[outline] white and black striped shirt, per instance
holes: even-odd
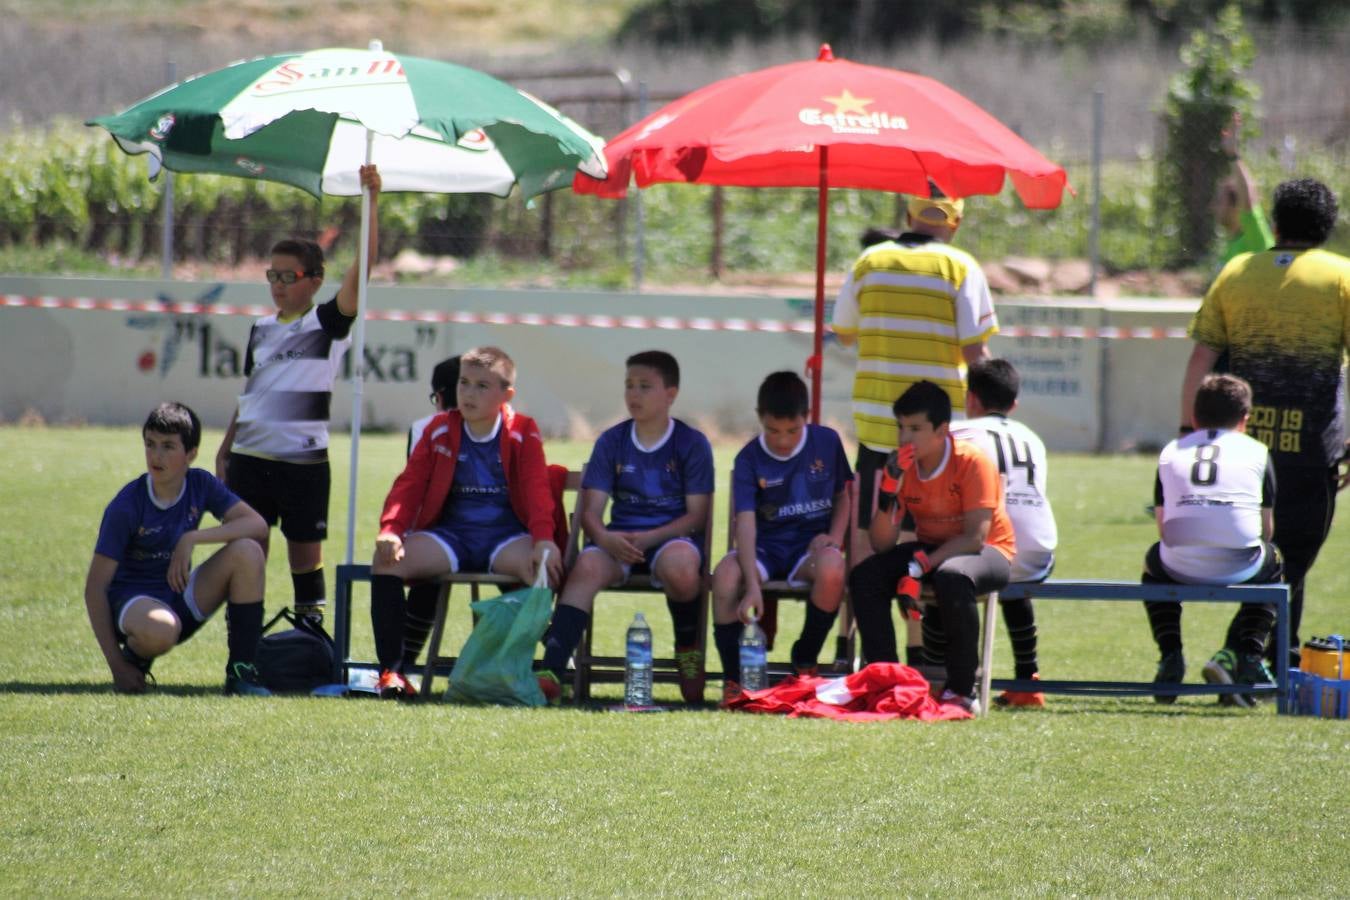
[[[239,401],[232,452],[290,462],[315,462],[327,459],[328,425],[333,387],[344,355],[351,342],[349,334],[354,318],[342,314],[335,299],[315,306],[294,321],[280,322],[276,313],[259,319],[251,329],[245,363],[246,385]]]

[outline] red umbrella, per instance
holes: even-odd
[[[816,60],[776,66],[709,84],[654,112],[606,143],[609,176],[602,181],[579,173],[572,184],[576,192],[614,198],[625,196],[632,176],[641,188],[660,181],[742,186],[819,187],[814,352],[808,364],[812,374],[812,420],[819,418],[828,188],[837,187],[928,194],[930,179],[948,197],[1000,193],[1007,177],[1028,208],[1058,207],[1067,184],[1066,173],[988,113],[947,86],[925,76],[835,59],[829,45],[823,45]]]

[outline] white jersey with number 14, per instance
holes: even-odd
[[[1047,493],[1048,465],[1046,449],[1040,438],[1028,426],[995,414],[951,423],[951,432],[955,437],[972,443],[996,463],[1003,481],[1006,508],[1016,536],[1016,556],[1013,561],[1011,582],[1044,580],[1053,561],[1053,553],[1057,545],[1057,527]]]

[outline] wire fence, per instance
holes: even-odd
[[[382,258],[415,252],[408,271],[428,275],[439,269],[425,258],[453,257],[469,261],[459,269],[461,278],[542,277],[618,287],[649,280],[725,279],[740,274],[813,271],[816,191],[804,189],[720,189],[673,185],[655,187],[619,202],[555,191],[529,205],[483,197],[389,196],[381,203]],[[298,233],[337,243],[339,255],[354,245],[356,205],[331,198],[317,202],[293,189],[198,175],[176,179],[170,239],[160,241],[164,223],[163,184],[146,185],[141,161],[123,157],[100,132],[40,138],[48,144],[34,149],[34,129],[0,131],[0,159],[9,187],[0,191],[0,244],[35,247],[57,242],[127,260],[153,260],[168,246],[175,261],[203,259],[232,264],[264,256],[275,241]],[[1109,85],[1101,90],[1101,114],[1093,117],[1093,89],[1057,93],[1067,125],[1045,141],[1024,132],[1046,155],[1064,165],[1077,194],[1053,212],[1024,210],[1009,190],[996,197],[971,198],[959,243],[984,260],[1035,258],[1056,261],[1096,258],[1102,273],[1165,267],[1177,235],[1158,217],[1158,161],[1164,153],[1164,129],[1155,107]],[[1280,180],[1300,174],[1323,178],[1340,195],[1350,166],[1350,105],[1342,96],[1310,95],[1271,109],[1259,122],[1261,133],[1243,151],[1263,199]],[[653,90],[621,66],[586,66],[494,73],[544,98],[598,134],[612,136],[649,110],[685,93],[667,83]],[[902,226],[903,204],[893,194],[839,190],[831,193],[828,266],[837,271],[855,256],[866,228]],[[1350,246],[1343,228],[1336,249]],[[1217,181],[1225,172],[1203,173]]]

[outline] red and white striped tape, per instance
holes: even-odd
[[[589,314],[554,314],[448,311],[369,310],[367,320],[437,324],[546,326],[550,327],[583,327],[607,329],[717,331],[812,334],[814,323],[808,319],[788,320],[736,318],[616,316]],[[35,297],[8,294],[0,296],[0,307],[91,310],[189,315],[212,315],[260,317],[275,311],[273,306],[213,304],[85,298]],[[1001,326],[1000,335],[1006,337],[1090,339],[1177,339],[1187,337],[1186,329],[1179,327],[1138,327],[1018,326]]]

